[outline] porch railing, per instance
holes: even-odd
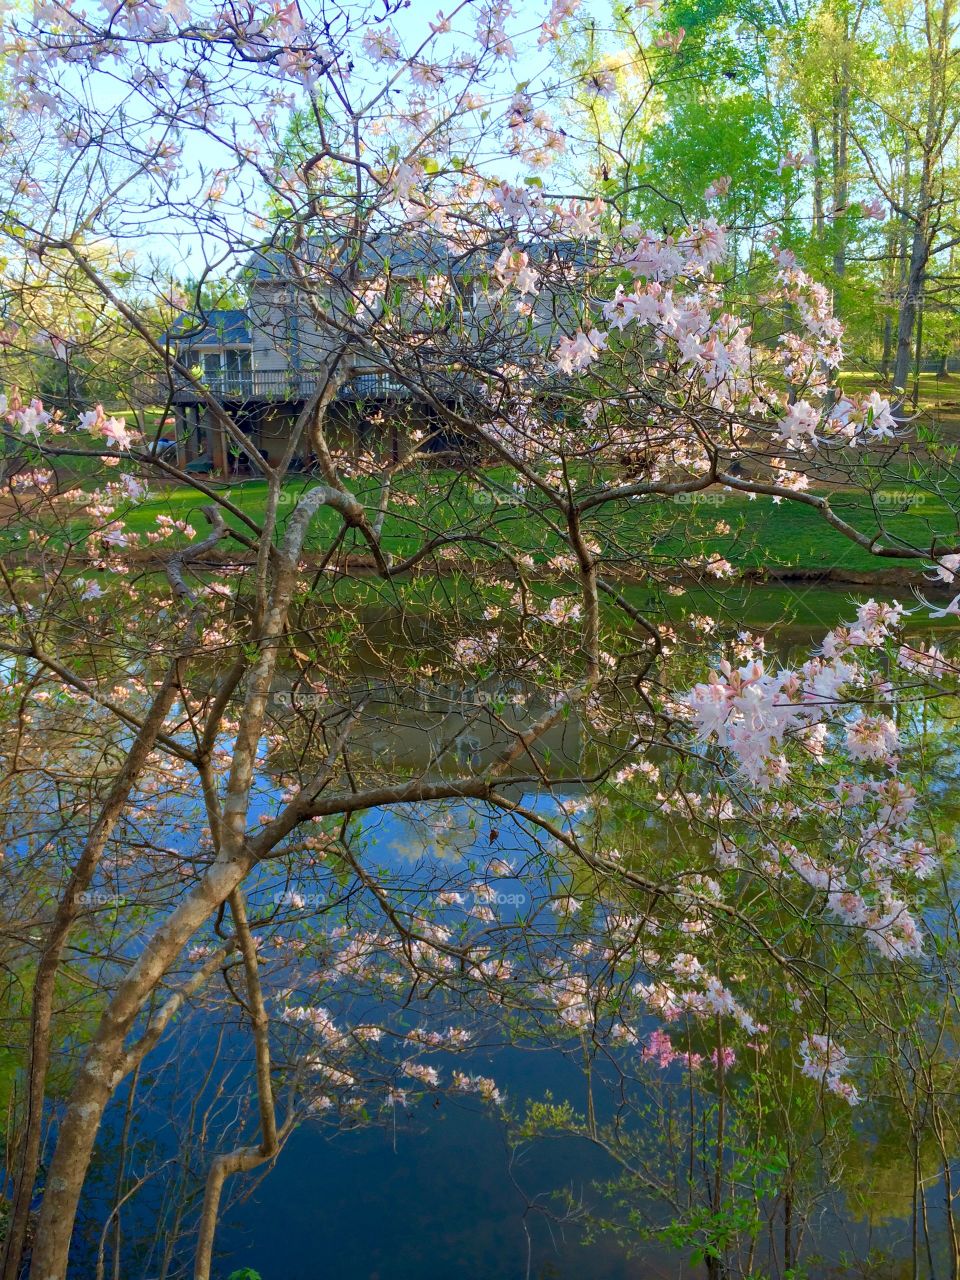
[[[263,370],[246,373],[226,371],[203,377],[202,383],[216,399],[238,402],[295,402],[307,399],[322,386],[322,375],[319,371],[301,370]],[[359,374],[339,388],[338,398],[342,400],[383,400],[405,398],[410,394],[406,387],[385,372],[373,371]],[[163,404],[172,398],[175,403],[197,403],[203,400],[194,386],[175,374],[171,380],[161,377],[140,382],[136,389],[138,399],[143,405]]]

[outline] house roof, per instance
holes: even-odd
[[[373,276],[384,270],[388,263],[391,274],[399,275],[420,275],[426,272],[458,273],[465,270],[466,260],[463,255],[454,255],[441,237],[421,234],[408,238],[389,231],[370,235],[364,242],[361,259],[361,270],[364,275]],[[250,255],[246,265],[246,273],[255,280],[271,280],[285,277],[292,252],[281,246],[265,244]],[[305,266],[322,258],[329,262],[334,243],[317,237],[298,247],[295,253],[297,260]],[[477,249],[477,254],[485,258],[485,251]],[[471,269],[476,270],[475,262]]]
[[[250,344],[251,338],[247,313],[238,309],[214,309],[200,314],[180,316],[174,323],[166,335],[169,340],[191,346],[238,346]]]
[[[390,273],[397,276],[419,276],[431,273],[468,276],[491,270],[505,244],[514,242],[506,236],[463,251],[452,251],[446,239],[420,229],[412,237],[395,232],[381,232],[370,235],[363,244],[361,267],[364,276],[373,277],[389,266]],[[293,252],[281,246],[267,243],[252,252],[246,263],[246,273],[254,282],[289,278],[288,264]],[[525,248],[534,262],[541,262],[553,254],[568,262],[585,265],[591,260],[591,249],[581,241],[556,238],[516,244],[518,248]],[[298,261],[305,266],[323,259],[329,263],[336,242],[317,237],[299,246],[295,252]]]

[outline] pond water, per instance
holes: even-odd
[[[586,1243],[582,1226],[557,1194],[571,1192],[579,1209],[604,1209],[599,1185],[616,1174],[614,1163],[580,1138],[540,1139],[512,1151],[497,1113],[445,1097],[396,1111],[387,1123],[333,1136],[322,1125],[309,1123],[294,1135],[275,1167],[250,1196],[227,1211],[217,1237],[222,1256],[218,1277],[229,1277],[232,1267],[251,1266],[266,1280],[410,1280],[635,1280],[702,1279],[708,1272],[684,1250],[655,1241],[637,1242],[631,1255],[609,1235]],[[882,1108],[861,1127],[851,1173],[824,1195],[808,1233],[807,1269],[797,1274],[820,1280],[844,1276],[885,1277],[895,1280],[910,1275],[910,1155],[884,1127]],[[467,1069],[494,1077],[511,1102],[550,1094],[583,1110],[585,1093],[582,1065],[575,1054],[502,1048],[472,1051]],[[370,816],[379,859],[404,867],[423,863],[425,848],[406,823],[390,813]],[[482,822],[474,833],[455,825],[440,851],[427,849],[426,858],[466,859],[487,841],[487,831]],[[937,1256],[943,1258],[943,1198],[931,1188],[928,1227]],[[757,1276],[781,1275],[776,1257],[760,1251]],[[523,849],[501,845],[505,857],[518,856]]]
[[[336,1133],[320,1120],[306,1122],[293,1134],[268,1176],[235,1183],[218,1232],[215,1278],[225,1280],[236,1269],[249,1266],[265,1280],[519,1280],[659,1280],[708,1274],[688,1250],[658,1241],[639,1243],[632,1255],[609,1233],[585,1241],[581,1210],[603,1210],[599,1185],[616,1173],[612,1160],[580,1138],[543,1139],[512,1149],[496,1109],[438,1094],[379,1117],[375,1123]],[[909,1198],[903,1191],[912,1175],[906,1154],[880,1125],[866,1125],[858,1138],[863,1162],[883,1169],[898,1192],[857,1203],[855,1184],[841,1178],[818,1205],[806,1275],[816,1280],[848,1275],[907,1276],[910,1249]],[[218,1035],[222,1059],[241,1073],[248,1067],[249,1041],[230,1027],[211,1029],[201,1009],[182,1022],[160,1056],[137,1086],[144,1116],[140,1138],[148,1155],[128,1159],[127,1175],[173,1152],[188,1106],[213,1106],[217,1095],[193,1049]],[[362,820],[358,838],[375,849],[378,865],[431,879],[438,867],[458,869],[496,841],[499,855],[522,860],[525,850],[515,827],[494,835],[482,814],[470,825],[462,807],[450,806],[429,837],[393,812],[373,812]],[[463,1068],[494,1078],[510,1102],[550,1095],[584,1108],[584,1079],[579,1059],[558,1050],[521,1050],[491,1042],[472,1050]],[[484,757],[497,744],[483,740],[462,743],[463,709],[445,707],[407,706],[400,735],[394,718],[391,749],[416,769],[425,765],[425,716],[443,725],[450,752]],[[850,613],[851,592],[818,588],[805,597],[818,616],[776,629],[771,645],[784,653],[807,643]],[[109,1116],[95,1179],[84,1206],[90,1224],[103,1222],[100,1207],[117,1178],[113,1143],[125,1117],[122,1093]],[[290,881],[267,869],[249,891],[254,906],[290,889]],[[130,1258],[121,1280],[164,1274],[159,1242],[146,1257]],[[576,725],[567,724],[548,743],[556,759],[577,758]],[[939,1256],[943,1223],[942,1198],[932,1192],[928,1228]],[[163,1191],[147,1192],[131,1217],[147,1219],[164,1204]],[[77,1275],[87,1279],[95,1231],[86,1232]],[[779,1274],[775,1253],[759,1264],[758,1276]],[[370,753],[381,751],[375,722],[363,745]],[[296,890],[309,896],[309,872],[298,875]],[[177,1246],[165,1274],[177,1274]]]

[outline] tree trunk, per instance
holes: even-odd
[[[833,267],[835,273],[839,278],[845,274],[846,262],[846,228],[848,216],[847,206],[849,199],[848,165],[849,161],[849,99],[850,95],[849,74],[845,58],[840,72],[841,80],[837,96],[837,105],[835,113],[835,124],[836,134],[834,150],[834,191],[835,233],[839,238],[834,254]]]
[[[919,404],[920,392],[920,384],[923,338],[923,301],[921,296],[917,302],[916,334],[914,358],[914,384],[912,406],[916,412]]]
[[[252,669],[237,730],[222,813],[208,815],[221,841],[215,860],[197,885],[146,942],[138,959],[118,986],[103,1015],[71,1093],[60,1129],[42,1205],[30,1275],[32,1280],[65,1280],[75,1217],[102,1117],[113,1093],[132,1066],[132,1053],[124,1057],[124,1042],[149,999],[192,936],[239,885],[260,856],[268,850],[265,832],[256,845],[247,838],[247,817],[266,708],[298,572],[299,557],[312,516],[325,503],[342,512],[362,509],[350,493],[318,485],[304,496],[287,521],[281,545],[275,549],[273,576],[268,603],[258,631],[259,653]],[[323,390],[301,415],[302,422],[322,414],[336,392],[337,382],[332,372]],[[338,353],[333,359],[333,372],[341,360]],[[272,838],[280,840],[285,832],[279,829]]]
[[[821,169],[821,153],[819,129],[815,121],[810,125],[811,151],[814,161],[813,198],[813,227],[816,238],[821,241],[824,234],[825,220],[823,191],[823,177]]]
[[[72,1091],[70,1101],[62,1121],[44,1195],[30,1273],[31,1280],[66,1280],[70,1246],[76,1213],[102,1116],[113,1094],[124,1077],[123,1043],[144,1005],[187,942],[246,875],[254,860],[249,856],[215,861],[199,884],[152,937],[107,1006]]]
[[[55,913],[37,969],[31,1000],[31,1019],[26,1088],[26,1125],[19,1152],[20,1157],[15,1176],[10,1222],[3,1252],[2,1280],[16,1280],[20,1267],[39,1164],[46,1080],[50,1056],[51,1023],[57,976],[64,947],[80,911],[80,896],[89,886],[103,851],[144,766],[178,692],[174,666],[168,674],[108,796],[103,809],[88,838]]]
[[[900,301],[893,378],[893,391],[901,401],[905,393],[913,352],[913,333],[919,306],[919,300],[925,279],[928,256],[928,246],[924,226],[919,221],[915,228],[904,294]]]
[[[246,1147],[218,1155],[213,1161],[208,1174],[200,1220],[193,1280],[210,1280],[215,1235],[223,1189],[228,1175],[240,1172],[247,1172],[275,1158],[292,1123],[292,1115],[282,1132],[278,1133],[272,1086],[269,1041],[269,1020],[260,983],[256,948],[248,923],[242,892],[237,888],[229,899],[244,964],[249,1015],[254,1039],[261,1138],[259,1147]]]
[[[937,24],[935,44],[930,47],[930,81],[928,93],[918,192],[905,294],[901,300],[893,383],[895,392],[901,402],[905,392],[911,357],[911,342],[926,278],[926,273],[936,229],[934,222],[934,182],[942,164],[942,153],[949,136],[944,115],[947,59],[951,56],[952,34],[951,23],[955,5],[951,0],[946,0],[942,7]],[[932,27],[932,17],[927,9],[928,27]]]
[[[892,344],[892,318],[889,313],[884,316],[882,332],[882,349],[880,375],[882,380],[886,381],[889,373]]]

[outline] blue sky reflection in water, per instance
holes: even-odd
[[[528,1276],[542,1280],[654,1280],[705,1275],[701,1267],[689,1263],[689,1251],[648,1241],[630,1258],[610,1235],[586,1245],[576,1219],[560,1222],[566,1211],[556,1194],[568,1189],[577,1205],[598,1208],[602,1202],[595,1184],[615,1173],[613,1162],[582,1139],[542,1139],[512,1154],[495,1108],[486,1108],[476,1099],[428,1093],[410,1106],[380,1112],[374,1124],[339,1133],[319,1121],[307,1121],[290,1139],[273,1170],[254,1184],[235,1178],[217,1237],[216,1280],[225,1280],[235,1268],[252,1267],[266,1280],[432,1280],[513,1280]],[[463,806],[452,806],[434,827],[438,840],[398,814],[387,811],[368,814],[362,823],[371,862],[434,873],[438,863],[489,857],[490,831],[483,818]],[[493,1077],[512,1104],[549,1093],[583,1111],[585,1085],[577,1053],[506,1048],[490,1043],[459,1057],[458,1068]],[[894,1217],[874,1231],[848,1214],[839,1196],[827,1195],[809,1229],[823,1258],[804,1273],[815,1280],[851,1275],[884,1275],[899,1280],[900,1270],[860,1269],[854,1261],[881,1247],[893,1258],[909,1256],[909,1224]],[[142,1098],[159,1119],[153,1135],[164,1148],[164,1125],[178,1105],[182,1113],[204,1070],[205,1055],[190,1052],[215,1032],[196,1014],[182,1024],[167,1057],[172,1071],[158,1073]],[[228,1031],[226,1053],[234,1088],[246,1077],[251,1049],[249,1039]],[[287,885],[266,867],[259,886],[250,890],[251,905],[273,897]],[[508,858],[523,855],[516,828],[502,823],[497,852]],[[105,1186],[113,1185],[109,1141],[106,1145]],[[939,1210],[931,1195],[931,1228],[936,1234]],[[520,884],[503,880],[505,896]],[[298,889],[308,894],[310,884],[302,878]],[[121,1098],[110,1128],[116,1131]]]
[[[252,1266],[267,1280],[316,1280],[331,1274],[351,1280],[443,1280],[452,1276],[504,1280],[527,1276],[568,1280],[589,1275],[599,1280],[625,1280],[641,1273],[612,1238],[584,1246],[577,1221],[563,1222],[566,1211],[553,1194],[568,1186],[587,1204],[598,1205],[591,1183],[614,1173],[612,1162],[577,1139],[545,1140],[511,1154],[504,1125],[476,1100],[426,1096],[407,1111],[399,1107],[379,1126],[334,1135],[309,1123],[291,1139],[276,1168],[250,1199],[225,1216],[217,1239],[227,1262]],[[471,825],[471,809],[449,805],[449,822],[436,824],[429,839],[421,826],[389,811],[370,815],[365,827],[376,839],[370,853],[377,862],[413,865],[490,855],[489,825],[481,818]],[[476,1049],[458,1066],[495,1078],[510,1102],[551,1093],[583,1107],[584,1082],[578,1059],[557,1052],[502,1048]],[[644,1260],[642,1274],[650,1277],[671,1275],[665,1253]],[[499,852],[507,857],[518,852],[517,830],[502,829]],[[520,882],[503,879],[504,913],[509,913]]]
[[[375,1124],[340,1133],[310,1120],[292,1136],[272,1171],[254,1184],[235,1178],[217,1238],[217,1280],[246,1265],[267,1280],[318,1280],[331,1274],[349,1280],[536,1277],[546,1280],[699,1277],[703,1270],[686,1262],[690,1250],[645,1242],[631,1259],[611,1236],[585,1246],[578,1221],[559,1222],[565,1211],[555,1194],[566,1190],[587,1208],[602,1203],[594,1183],[613,1174],[612,1163],[581,1139],[544,1139],[511,1156],[503,1123],[476,1099],[426,1094],[409,1108],[379,1113]],[[437,806],[429,828],[390,810],[365,815],[360,840],[372,865],[397,868],[410,881],[431,882],[439,866],[488,861],[493,852],[518,864],[530,850],[515,824],[501,821],[496,847],[484,816],[466,805]],[[897,1263],[885,1270],[841,1262],[842,1254],[863,1261],[872,1248],[883,1248],[895,1260],[909,1257],[909,1222],[893,1213],[874,1230],[851,1214],[837,1195],[827,1195],[808,1231],[824,1260],[810,1263],[806,1275],[815,1280],[851,1275],[906,1276]],[[184,1020],[138,1087],[146,1139],[156,1139],[162,1159],[170,1136],[170,1116],[177,1107],[182,1116],[206,1068],[206,1053],[196,1051],[216,1033],[200,1012]],[[462,1056],[456,1066],[494,1078],[511,1103],[552,1095],[584,1110],[584,1081],[577,1052],[505,1049],[491,1042]],[[101,1149],[100,1184],[91,1189],[89,1203],[113,1192],[115,1173],[115,1136],[122,1122],[126,1090],[114,1105]],[[252,1049],[248,1037],[227,1029],[228,1092],[248,1079]],[[251,904],[260,907],[291,886],[275,866],[266,865],[248,891]],[[932,1235],[939,1235],[942,1197],[933,1189],[929,1210]],[[878,1117],[865,1114],[856,1121],[865,1130],[864,1149],[884,1138],[867,1131]],[[810,640],[783,630],[777,650]],[[210,1151],[195,1155],[193,1172],[202,1177]],[[500,880],[505,898],[522,888],[519,880]],[[295,883],[299,891],[310,894],[309,869]],[[890,1199],[903,1207],[902,1186]],[[157,1274],[137,1266],[129,1276]],[[679,1068],[667,1073],[679,1081]]]

